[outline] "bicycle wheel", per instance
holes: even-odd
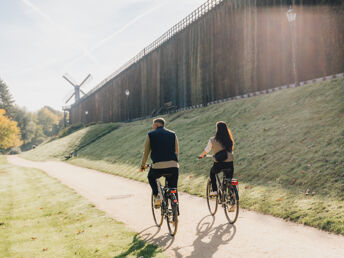
[[[172,201],[169,197],[168,199],[168,204],[166,218],[168,228],[171,236],[175,236],[178,226],[178,205],[174,204],[172,204]]]
[[[155,224],[159,227],[161,226],[163,222],[162,205],[160,206],[162,207],[156,208],[155,209],[153,194],[152,192],[151,199],[151,205],[153,217]]]
[[[234,189],[231,185],[227,185],[224,194],[225,194],[224,199],[224,206],[223,204],[225,214],[227,219],[230,222],[228,223],[234,224],[236,221],[238,217],[239,211],[239,201],[236,196]]]
[[[207,203],[210,214],[213,216],[216,214],[218,206],[218,195],[215,197],[210,197],[210,193],[212,190],[212,186],[211,181],[212,180],[208,179],[207,184],[206,194],[207,198]]]

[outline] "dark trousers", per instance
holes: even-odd
[[[214,162],[214,163],[210,171],[210,177],[212,185],[212,189],[213,191],[217,191],[216,176],[214,176],[222,171],[224,171],[226,178],[230,180],[233,178],[234,170],[234,166],[233,162]]]
[[[153,194],[156,195],[158,194],[158,189],[157,185],[156,180],[157,179],[163,176],[166,178],[166,185],[167,183],[170,188],[177,188],[178,181],[179,169],[175,167],[171,167],[173,168],[157,169],[150,168],[150,170],[148,174],[148,177],[149,183],[152,189]]]

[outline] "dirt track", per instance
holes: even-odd
[[[104,211],[112,217],[127,224],[129,228],[139,233],[143,239],[161,246],[170,257],[303,257],[344,257],[344,236],[338,236],[300,225],[284,221],[280,219],[247,211],[241,210],[238,221],[234,226],[227,224],[223,211],[220,208],[215,217],[209,216],[205,199],[182,193],[180,197],[180,224],[177,235],[174,239],[169,236],[165,221],[160,231],[154,225],[150,208],[150,185],[84,168],[77,167],[66,163],[53,161],[45,162],[33,162],[14,156],[8,156],[8,161],[13,164],[21,166],[38,168],[46,171],[49,175],[58,179],[64,184],[70,187],[96,205],[96,207]]]

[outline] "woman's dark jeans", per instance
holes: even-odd
[[[233,178],[234,170],[234,166],[233,162],[214,162],[214,163],[210,171],[210,177],[212,185],[212,189],[213,191],[217,191],[216,176],[214,176],[222,171],[224,171],[226,178],[230,180]]]

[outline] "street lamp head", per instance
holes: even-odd
[[[88,115],[88,111],[86,109],[85,114],[86,115]]]
[[[125,95],[128,96],[129,96],[130,93],[128,89],[125,90]]]
[[[286,14],[289,24],[290,23],[294,22],[296,19],[296,14],[292,8],[291,5],[290,7]]]

